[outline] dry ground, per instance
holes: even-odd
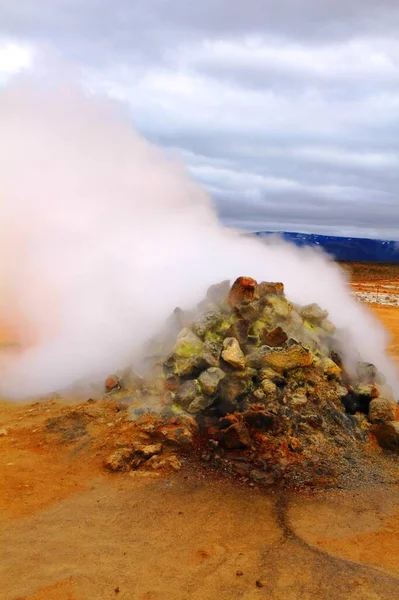
[[[306,497],[280,493],[262,492],[187,470],[171,475],[126,474],[108,475],[102,469],[98,446],[65,439],[51,432],[43,435],[42,424],[63,410],[57,402],[38,405],[20,405],[0,404],[0,598],[6,600],[288,600],[393,599],[399,597],[399,484],[353,491],[337,490]],[[358,284],[399,279],[397,268],[354,267],[351,278]],[[394,335],[390,351],[399,358],[399,308],[378,306],[372,308]],[[112,436],[112,418],[106,409],[96,421],[93,437]]]

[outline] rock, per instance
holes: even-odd
[[[234,403],[240,398],[244,395],[250,391],[249,384],[248,380],[237,377],[236,374],[227,374],[221,381],[219,385],[219,397],[223,400]]]
[[[280,282],[261,282],[259,285],[259,294],[261,297],[267,295],[271,294],[276,295],[284,295],[284,284]]]
[[[184,449],[191,449],[193,442],[193,431],[182,422],[173,422],[169,421],[167,424],[163,425],[157,429],[156,434],[166,445],[180,447]]]
[[[6,436],[8,435],[8,431],[7,428],[4,427],[0,429],[0,437]]]
[[[177,338],[176,345],[174,351],[176,355],[182,358],[190,358],[197,355],[200,355],[203,349],[203,341],[189,329],[185,327],[180,333]]]
[[[135,454],[146,459],[151,458],[152,456],[160,454],[162,451],[162,444],[160,443],[148,444],[137,441],[132,445],[132,449]]]
[[[243,319],[247,321],[252,322],[259,318],[262,311],[263,307],[258,301],[253,301],[249,303],[244,302],[235,306],[235,312]]]
[[[180,384],[180,380],[177,376],[172,374],[173,375],[166,376],[164,380],[164,386],[166,390],[171,391],[176,391],[178,388]]]
[[[257,283],[254,279],[247,277],[239,277],[234,283],[229,292],[227,299],[228,305],[232,308],[242,303],[248,303],[258,298],[258,287]]]
[[[360,362],[356,365],[356,370],[357,376],[360,382],[360,383],[371,384],[371,383],[384,384],[385,382],[385,378],[372,363]]]
[[[208,331],[216,329],[220,324],[223,318],[219,309],[218,305],[208,305],[204,313],[193,322],[192,327],[193,332],[201,339],[204,339]]]
[[[214,303],[218,305],[224,305],[230,290],[230,280],[226,280],[220,283],[210,286],[207,292],[206,296],[209,301]]]
[[[201,394],[201,388],[197,380],[188,380],[179,386],[176,392],[174,400],[176,404],[186,410],[192,402]]]
[[[276,347],[281,346],[288,340],[288,336],[280,326],[278,326],[269,332],[264,329],[261,335],[261,343],[268,346],[272,347]]]
[[[261,430],[268,430],[273,428],[276,417],[270,413],[263,411],[253,410],[249,410],[244,413],[244,420],[250,428],[251,427]]]
[[[272,473],[263,471],[256,469],[252,469],[249,474],[249,479],[258,485],[265,487],[270,487],[275,483],[275,479]],[[257,581],[257,587],[263,587],[263,584],[259,586]]]
[[[107,393],[114,391],[119,390],[121,386],[121,384],[119,380],[116,376],[110,376],[106,379],[105,384],[105,389],[106,393]]]
[[[341,376],[341,368],[331,359],[327,357],[323,357],[318,363],[318,365],[321,369],[325,375],[339,379]]]
[[[320,306],[315,303],[311,304],[307,305],[300,308],[300,314],[303,319],[312,322],[320,322],[328,318],[328,311],[322,310]]]
[[[181,469],[182,464],[178,457],[174,455],[170,455],[165,457],[161,456],[154,456],[148,460],[145,464],[146,468],[149,468],[155,470],[168,469],[172,469],[176,471]]]
[[[397,403],[391,400],[390,400],[381,397],[373,399],[370,403],[369,408],[369,421],[372,423],[387,423],[399,419],[399,407]]]
[[[258,372],[258,376],[260,380],[268,379],[270,380],[277,385],[284,385],[286,382],[285,378],[279,373],[278,373],[271,368],[269,367],[262,367]]]
[[[133,457],[134,453],[131,448],[120,448],[114,452],[104,460],[104,467],[108,470],[114,472],[118,472],[127,471],[133,466],[138,467],[144,460],[133,461]]]
[[[235,338],[226,338],[223,343],[222,357],[224,361],[231,365],[237,369],[245,369],[246,363],[245,357],[238,342]]]
[[[372,424],[370,429],[377,439],[378,442],[381,447],[392,450],[399,450],[399,422],[392,422],[388,423],[376,424]]]
[[[304,389],[298,389],[294,391],[287,391],[284,396],[286,403],[291,407],[296,408],[304,406],[308,403],[308,398]]]
[[[248,430],[246,426],[243,422],[239,422],[233,424],[229,427],[221,432],[220,440],[220,444],[227,449],[235,449],[250,448],[252,444],[251,438],[249,434]]]
[[[289,300],[282,296],[273,295],[275,296],[267,296],[266,299],[267,304],[272,310],[275,315],[280,319],[285,320],[289,318],[290,314],[293,309],[293,305],[287,301]]]
[[[206,370],[202,372],[198,379],[200,385],[203,393],[209,396],[213,396],[217,392],[219,385],[220,381],[226,376],[225,372],[221,369],[217,367],[211,367]]]
[[[205,369],[207,366],[212,367],[220,367],[220,360],[221,354],[223,347],[221,343],[210,341],[206,341],[203,348],[202,353],[202,358],[205,364]]]
[[[261,388],[263,392],[265,399],[269,400],[275,400],[277,397],[277,388],[276,384],[272,381],[267,379],[265,379],[261,381]]]
[[[320,327],[329,335],[334,335],[336,331],[336,327],[335,326],[331,321],[327,319],[323,319],[320,324]]]
[[[214,399],[209,397],[210,396],[199,395],[201,396],[196,397],[196,399],[191,402],[187,410],[189,413],[194,414],[200,412],[202,412],[214,403]]]
[[[311,366],[313,362],[313,357],[310,351],[299,344],[287,345],[281,349],[272,349],[267,346],[263,346],[247,357],[248,365],[258,367],[263,367],[267,366],[280,373],[284,372],[286,370],[294,369],[300,367],[304,367]]]
[[[173,354],[164,364],[164,370],[167,375],[174,375],[177,377],[183,377],[194,376],[198,374],[205,365],[201,355],[194,355],[187,357],[183,357]]]
[[[238,319],[229,328],[226,333],[226,338],[236,338],[240,345],[244,345],[247,343],[250,324],[249,320],[242,319]]]

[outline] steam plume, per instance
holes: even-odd
[[[45,89],[29,84],[20,83],[0,92],[0,322],[8,325],[21,345],[21,352],[0,354],[0,394],[7,397],[24,398],[68,389],[76,385],[102,382],[109,373],[138,361],[144,343],[156,333],[176,306],[190,307],[203,298],[208,285],[244,274],[259,280],[284,281],[288,298],[300,304],[316,302],[329,310],[331,321],[350,332],[352,356],[359,352],[363,359],[374,363],[394,382],[394,368],[385,355],[387,334],[369,311],[350,297],[346,281],[338,267],[320,253],[306,249],[300,250],[280,241],[266,244],[223,228],[219,223],[208,196],[187,174],[181,165],[165,157],[162,152],[135,133],[130,120],[119,105],[85,95],[75,89]]]

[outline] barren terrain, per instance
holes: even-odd
[[[353,490],[340,489],[303,495],[258,490],[196,469],[189,463],[176,473],[151,473],[107,474],[102,467],[102,450],[113,437],[117,416],[107,404],[93,403],[92,408],[93,420],[87,426],[89,436],[70,438],[70,431],[79,432],[79,415],[75,415],[74,428],[44,426],[52,418],[57,425],[63,413],[62,403],[51,401],[14,406],[4,401],[0,406],[0,527],[1,531],[0,598],[7,600],[227,600],[353,599],[357,600],[397,598],[399,586],[399,481]],[[349,269],[355,292],[399,289],[399,268],[355,265]],[[391,353],[399,359],[399,307],[384,303],[369,305],[392,333]],[[11,341],[3,331],[3,342]]]

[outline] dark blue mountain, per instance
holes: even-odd
[[[313,246],[320,247],[337,260],[343,261],[364,262],[374,262],[395,263],[399,262],[399,241],[393,241],[359,238],[329,236],[325,235],[299,233],[291,232],[278,232],[279,236],[288,241],[293,243],[298,246]],[[272,235],[276,235],[276,232],[255,232],[253,235],[261,237],[266,237]]]

